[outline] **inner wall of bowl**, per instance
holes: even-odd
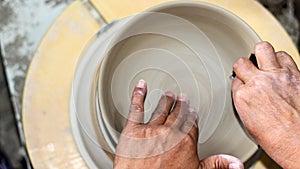
[[[186,92],[191,99],[192,105],[199,109],[200,122],[199,149],[201,149],[200,157],[204,157],[217,153],[225,153],[234,155],[240,158],[244,161],[252,155],[256,149],[255,144],[245,135],[233,113],[231,98],[231,79],[229,78],[232,72],[232,65],[235,60],[242,56],[247,56],[252,52],[254,44],[260,40],[257,36],[245,23],[218,8],[214,9],[192,4],[194,6],[189,5],[173,6],[157,8],[156,11],[167,13],[186,19],[198,28],[205,36],[209,40],[208,44],[202,43],[207,41],[202,41],[196,38],[188,40],[189,45],[171,37],[155,34],[144,33],[124,39],[120,42],[116,44],[105,58],[101,67],[99,81],[102,93],[100,100],[102,97],[101,112],[105,122],[114,141],[117,142],[118,135],[114,134],[113,129],[117,133],[122,131],[128,113],[132,89],[139,79],[144,78],[148,83],[149,96],[146,101],[146,117],[145,121],[147,121],[157,102],[160,94],[167,90],[171,90],[177,94],[180,92]],[[150,27],[158,21],[163,22],[158,18],[147,23],[144,17],[129,25],[123,32],[130,32],[127,34],[134,34],[130,31],[137,31],[148,26]],[[200,55],[204,57],[199,59],[199,51],[204,53],[209,50],[208,54]],[[153,63],[159,59],[159,65]],[[211,63],[205,61],[211,59]],[[182,33],[183,30],[178,30]]]
[[[161,95],[166,91],[171,91],[177,94],[183,92],[187,94],[191,100],[190,104],[197,108],[201,108],[200,112],[207,112],[199,116],[201,122],[206,120],[211,106],[210,80],[204,66],[195,54],[187,47],[184,44],[177,40],[166,36],[154,34],[141,34],[125,39],[114,47],[108,57],[112,57],[114,62],[106,64],[109,68],[106,81],[109,85],[106,91],[109,91],[107,103],[109,104],[109,112],[119,112],[115,114],[107,113],[103,112],[109,125],[115,127],[116,130],[120,132],[123,128],[127,118],[132,92],[139,79],[143,79],[146,80],[148,87],[147,97],[145,101],[145,122],[147,122],[155,108]],[[196,65],[197,69],[190,69]]]
[[[111,49],[109,54],[105,57],[102,72],[107,72],[102,77],[106,78],[99,81],[103,83],[101,86],[105,92],[110,92],[101,100],[105,102],[102,107],[104,113],[103,117],[112,121],[114,125],[107,123],[119,132],[122,130],[123,126],[121,118],[126,119],[129,107],[131,92],[139,77],[145,79],[148,83],[149,88],[148,92],[150,97],[146,98],[146,110],[150,110],[145,113],[148,120],[161,94],[168,90],[172,90],[175,94],[186,93],[189,97],[192,105],[198,111],[203,113],[199,114],[199,126],[204,129],[200,133],[200,141],[203,142],[208,139],[216,128],[222,116],[225,97],[225,91],[221,92],[214,90],[226,85],[223,75],[223,67],[219,59],[219,56],[212,44],[205,34],[191,23],[172,15],[161,14],[157,14],[146,15],[130,29],[136,31],[122,36],[126,37],[118,43]],[[117,116],[104,112],[119,112]],[[150,78],[149,74],[156,76],[154,80]],[[165,81],[166,87],[161,84]],[[201,43],[201,48],[198,47]],[[212,97],[217,95],[219,97]]]

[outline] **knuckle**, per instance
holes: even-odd
[[[143,105],[135,103],[133,103],[132,105],[131,103],[130,110],[130,111],[135,112],[142,112],[144,109]]]
[[[171,131],[170,127],[164,126],[163,126],[159,128],[159,133],[167,133]]]
[[[167,96],[166,95],[162,95],[160,98],[159,103],[165,103],[167,99]]]
[[[240,89],[236,91],[235,94],[235,98],[239,100],[240,99],[245,97],[245,95],[246,95],[244,90],[242,89]]]
[[[198,114],[195,113],[187,115],[187,121],[193,122],[193,123],[197,121],[197,115]]]
[[[183,144],[188,147],[193,147],[194,145],[193,139],[192,139],[190,135],[186,135],[184,138],[183,136],[182,143]]]
[[[178,99],[175,106],[179,108],[186,102],[179,100]]]
[[[289,82],[291,78],[290,74],[286,71],[288,70],[283,70],[283,72],[279,73],[278,78],[279,81],[282,82]]]
[[[233,65],[234,70],[235,69],[239,67],[241,65],[245,63],[246,58],[242,57],[243,58],[239,58],[238,61],[237,59]]]
[[[124,136],[131,137],[136,135],[136,130],[131,126],[125,126],[122,132],[123,137]]]
[[[144,91],[140,89],[136,89],[135,91],[134,89],[133,96],[142,96],[146,93]]]
[[[277,52],[276,52],[278,56],[289,56],[289,54],[287,52],[283,51],[279,51]]]
[[[195,125],[195,120],[192,121],[188,120],[185,122],[185,125],[191,128]]]
[[[164,109],[164,111],[163,109],[160,113],[160,115],[165,116],[166,116],[170,113],[168,111]]]
[[[257,76],[256,76],[254,80],[249,83],[249,87],[250,86],[253,88],[257,89],[264,88],[270,86],[271,82],[272,84],[272,80],[269,76],[263,75],[259,75]]]
[[[255,51],[260,50],[264,50],[270,48],[272,48],[271,44],[269,42],[263,41],[264,42],[257,43],[255,46]]]
[[[191,121],[187,121],[183,124],[182,129],[183,127],[185,131],[188,132],[191,130],[195,123]]]
[[[155,111],[156,114],[161,115],[168,115],[169,113],[166,107],[166,105],[160,105],[162,104],[158,105],[158,106]]]
[[[189,136],[185,136],[182,140],[183,143],[186,144],[191,142],[189,141],[191,141]]]

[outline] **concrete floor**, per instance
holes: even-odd
[[[21,146],[18,135],[17,128],[15,124],[15,119],[13,115],[13,110],[12,105],[10,101],[10,97],[6,79],[5,80],[4,68],[2,64],[0,64],[0,120],[0,151],[6,155],[9,155],[12,162],[13,162],[18,165],[14,165],[15,168],[19,168],[23,160],[22,156],[21,155]]]
[[[21,115],[22,95],[24,85],[24,81],[28,67],[35,50],[44,34],[55,19],[73,0],[4,0],[0,0],[0,40],[3,46],[5,56],[3,57],[4,67],[0,64],[0,151],[3,151],[8,156],[13,168],[31,168],[26,162],[26,152],[23,146],[24,145],[24,141],[22,133]],[[299,38],[299,25],[294,16],[292,0],[278,0],[276,1],[260,0],[281,21],[297,45]],[[5,77],[7,77],[8,85],[5,81]],[[297,10],[296,12],[300,14]]]

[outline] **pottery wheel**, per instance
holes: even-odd
[[[24,128],[28,152],[34,168],[86,168],[87,166],[80,154],[77,147],[79,143],[75,143],[71,129],[70,122],[70,111],[69,107],[72,88],[71,87],[76,65],[85,45],[101,27],[80,0],[76,1],[67,8],[51,27],[45,36],[36,52],[29,69],[24,91],[23,108],[23,116]],[[300,63],[298,51],[287,34],[274,17],[261,6],[258,2],[250,0],[226,0],[221,2],[218,0],[205,0],[222,7],[234,13],[244,20],[257,32],[261,39],[266,40],[272,43],[276,50],[284,50],[291,54],[298,65]],[[146,1],[136,1],[134,7],[129,7],[133,2],[128,0],[122,1],[105,1],[95,0],[91,2],[108,22],[143,10],[159,3],[164,2],[164,0]],[[109,159],[101,159],[104,163]],[[255,167],[261,167],[260,162]]]

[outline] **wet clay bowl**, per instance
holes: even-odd
[[[139,79],[145,79],[148,85],[148,93],[145,102],[145,122],[149,120],[151,114],[155,108],[161,94],[166,91],[171,91],[176,94],[186,93],[190,100],[190,104],[197,109],[199,117],[199,132],[198,151],[201,159],[213,154],[224,153],[233,155],[246,162],[257,150],[257,145],[251,141],[245,133],[234,113],[231,96],[231,78],[233,62],[240,57],[249,55],[253,50],[254,44],[261,40],[257,35],[243,20],[223,9],[207,3],[195,2],[171,2],[154,7],[142,13],[131,16],[121,21],[119,30],[113,33],[109,42],[107,42],[103,60],[99,69],[98,90],[100,117],[105,127],[104,131],[110,145],[116,145],[127,118],[132,90]]]

